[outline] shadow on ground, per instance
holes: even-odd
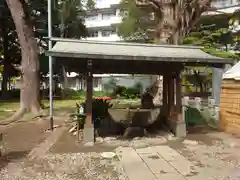
[[[9,164],[9,163],[14,162],[26,157],[29,152],[30,151],[13,151],[6,154],[3,154],[0,158],[0,170],[2,169]]]

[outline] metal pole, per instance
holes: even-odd
[[[52,56],[49,56],[49,95],[50,111],[50,129],[53,130],[53,91],[52,93],[53,89],[53,74],[52,70],[53,72],[52,63]],[[48,34],[49,40],[48,44],[49,46],[49,50],[53,49],[52,48],[52,39],[51,41],[52,35],[52,4],[51,0],[48,0]]]

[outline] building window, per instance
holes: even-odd
[[[119,14],[120,14],[120,16],[124,18],[128,17],[129,13],[129,12],[125,10],[121,10]]]
[[[98,37],[98,32],[96,30],[95,32],[91,32],[89,35],[89,37]]]
[[[107,30],[109,31],[105,30],[107,31],[102,31],[102,36],[104,37],[108,37],[115,33],[113,30]]]
[[[98,88],[99,84],[99,78],[93,78],[93,86],[94,88]]]
[[[107,37],[111,35],[111,31],[103,31],[102,34],[103,37]]]
[[[109,13],[107,14],[103,14],[102,17],[103,20],[107,20],[116,15],[114,14]]]
[[[86,19],[91,21],[95,20],[98,20],[98,16],[90,16]]]

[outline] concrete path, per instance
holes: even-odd
[[[167,146],[163,145],[164,146],[158,146],[139,149],[134,149],[130,147],[117,148],[117,154],[122,164],[126,174],[130,180],[185,180],[185,177],[192,174],[194,166],[187,159],[171,148]]]
[[[149,147],[145,148],[135,149],[131,147],[119,147],[116,151],[124,170],[128,180],[204,180],[202,179],[211,180],[218,180],[220,179],[225,180],[229,179],[236,180],[240,178],[240,173],[236,174],[236,172],[240,172],[240,168],[232,165],[226,162],[224,158],[218,160],[216,157],[210,156],[206,159],[205,154],[199,154],[201,151],[205,153],[204,151],[209,151],[211,150],[198,145],[192,146],[191,152],[195,151],[195,158],[204,158],[203,165],[197,160],[193,160],[194,156],[192,159],[187,155],[172,148],[166,145],[160,145],[158,146]],[[192,149],[199,149],[196,151]]]

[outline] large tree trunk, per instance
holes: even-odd
[[[62,68],[61,74],[62,72],[61,77],[62,75],[61,79],[61,83],[63,88],[62,95],[63,100],[65,98],[65,94],[64,90],[68,88],[68,81],[67,76],[66,72],[67,74],[66,67],[63,65],[61,65],[61,70]],[[60,35],[63,39],[65,36],[65,26],[64,19],[64,15],[65,14],[61,13],[61,22],[60,31]]]
[[[8,41],[8,32],[7,28],[2,28],[3,40],[3,52],[4,58],[3,62],[4,64],[3,68],[4,66],[3,73],[3,78],[1,86],[2,87],[1,92],[2,90],[1,99],[7,99],[8,91],[8,85],[10,64],[9,64],[8,47],[9,46]],[[4,14],[2,19],[1,17],[1,23],[2,27],[6,27],[7,26],[6,23],[5,15]]]
[[[68,82],[66,68],[63,64],[61,67],[62,71],[61,72],[61,81],[62,89],[61,93],[62,91],[61,95],[61,99],[65,99],[66,98],[66,94],[64,90],[66,90],[68,87]]]
[[[175,7],[170,5],[169,3],[164,4],[163,2],[163,5],[162,5],[164,9],[162,12],[162,16],[157,27],[156,28],[156,37],[155,41],[160,44],[178,44],[179,42],[179,32],[177,29],[175,23],[174,25],[175,15]],[[153,101],[155,105],[161,103],[162,101],[162,94],[163,88],[162,79],[160,79],[160,76],[154,76],[152,77],[156,79],[153,82],[153,83],[150,88],[150,93],[151,93],[153,97]]]
[[[28,13],[28,6],[25,0],[7,0],[7,3],[13,18],[18,36],[21,48],[21,52],[22,58],[20,69],[22,74],[22,80],[20,98],[20,110],[10,118],[12,121],[17,120],[23,116],[25,112],[32,112],[35,116],[39,115],[41,109],[40,102],[40,89],[39,66],[39,62],[38,49],[37,42],[34,36],[33,27],[30,20],[30,16]]]
[[[5,100],[9,98],[8,95],[8,89],[9,73],[9,66],[6,61],[8,60],[6,59],[8,58],[4,57],[4,62],[3,77],[1,87],[2,87],[1,92],[1,99]]]
[[[63,89],[67,89],[68,87],[68,81],[66,68],[63,64],[62,66],[62,81]]]

